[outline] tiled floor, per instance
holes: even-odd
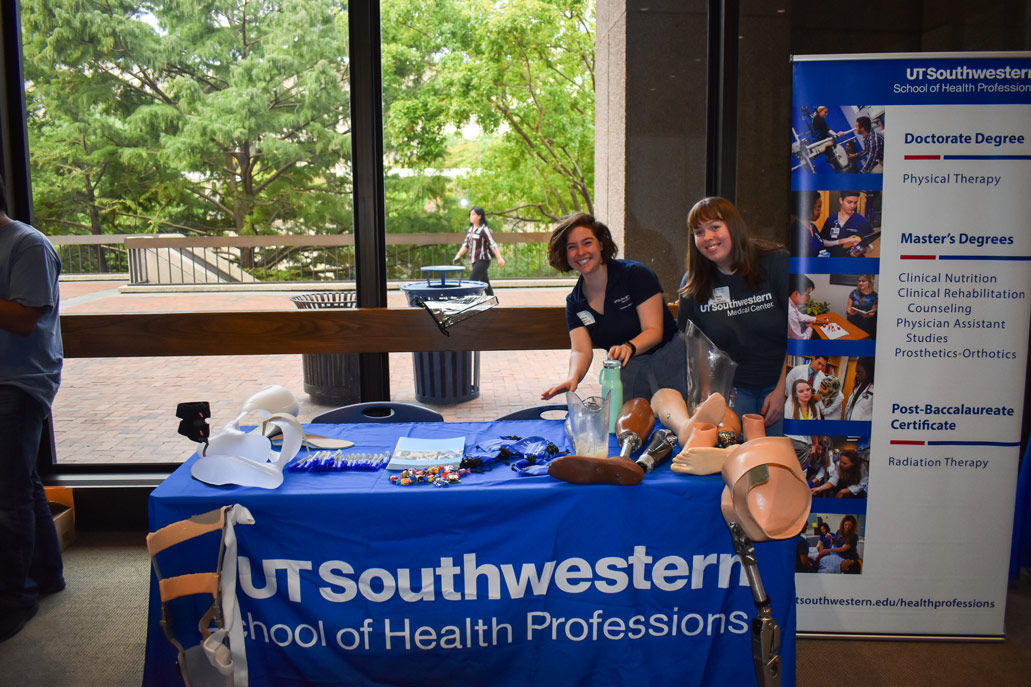
[[[289,388],[301,403],[300,418],[303,422],[328,407],[314,404],[303,390],[301,355],[154,358],[66,359],[62,386],[53,407],[58,461],[80,463],[171,462],[186,460],[195,445],[177,433],[176,404],[185,401],[209,401],[212,409],[211,426],[215,431],[234,418],[248,397],[272,383]],[[467,403],[434,407],[448,420],[485,420],[540,402],[540,391],[565,377],[569,357],[565,351],[481,352],[480,397]],[[107,313],[239,310],[293,310],[289,297],[300,292],[258,292],[122,293],[113,282],[62,282],[62,313]],[[569,286],[534,288],[496,288],[501,306],[563,305]],[[391,400],[416,402],[411,353],[398,353],[389,355]],[[580,390],[588,395],[597,393],[601,359],[600,353]],[[404,295],[394,290],[387,295],[390,307],[405,307]]]

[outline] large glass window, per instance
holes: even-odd
[[[505,268],[492,267],[493,277],[552,277],[540,239],[550,223],[574,210],[592,211],[594,187],[594,0],[546,0],[538,2],[492,2],[488,0],[445,0],[429,3],[407,0],[382,1],[382,30],[387,234],[456,234],[438,242],[413,237],[411,247],[388,247],[388,274],[399,279],[418,277],[421,266],[450,263],[468,226],[472,207],[483,207],[488,224],[501,241]],[[535,237],[501,237],[529,233]]]
[[[165,0],[135,1],[21,0],[23,55],[35,224],[55,242],[63,260],[63,313],[294,309],[289,293],[254,290],[261,283],[297,282],[299,292],[315,283],[354,279],[350,110],[346,4],[336,0]],[[68,360],[54,412],[58,462],[171,462],[189,455],[188,442],[169,452],[168,441],[146,444],[157,433],[175,443],[174,411],[177,401],[212,400],[216,426],[227,413],[230,420],[247,396],[267,384],[280,381],[303,397],[299,355],[243,363],[222,359]],[[248,290],[200,293],[198,285]]]

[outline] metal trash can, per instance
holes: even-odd
[[[416,398],[420,403],[441,404],[455,404],[477,399],[480,393],[480,351],[447,351],[443,352],[412,352],[413,360]],[[421,268],[427,276],[426,280],[404,284],[399,287],[407,298],[409,306],[420,307],[415,299],[445,300],[483,294],[487,286],[487,282],[447,278],[448,273],[465,271],[461,266],[432,266]]]
[[[302,358],[304,390],[317,404],[335,406],[346,405],[360,401],[359,354],[314,354],[304,353]],[[289,299],[300,309],[339,309],[356,307],[356,294],[354,290],[318,292],[294,296]]]

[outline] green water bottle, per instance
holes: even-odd
[[[609,359],[604,361],[600,376],[601,392],[602,398],[609,397],[609,433],[614,433],[616,424],[623,404],[623,391],[621,379],[621,364],[619,360]]]

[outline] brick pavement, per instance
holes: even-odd
[[[165,358],[73,359],[65,361],[62,387],[53,406],[58,461],[72,463],[174,462],[187,459],[195,445],[177,433],[176,403],[203,399],[212,403],[211,427],[216,430],[232,420],[248,397],[270,384],[280,384],[291,390],[301,404],[300,419],[305,421],[329,407],[315,404],[303,390],[301,355],[265,356],[204,356]],[[459,405],[431,405],[448,420],[489,420],[516,409],[539,404],[540,391],[564,377],[569,359],[566,351],[493,351],[481,353],[480,398]],[[306,291],[189,292],[177,293],[121,293],[117,282],[61,282],[63,313],[106,313],[241,310],[293,310],[289,297]],[[495,288],[502,306],[563,305],[569,286],[532,288]],[[391,400],[415,402],[412,358],[410,353],[389,354]],[[600,353],[580,390],[590,395],[599,392]],[[405,297],[398,291],[389,291],[388,306],[406,307]]]

